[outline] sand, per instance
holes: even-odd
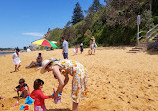
[[[69,59],[75,60],[83,64],[87,68],[88,72],[88,85],[89,91],[87,97],[81,100],[79,104],[79,111],[158,111],[158,54],[151,54],[143,52],[137,53],[136,54],[128,53],[126,52],[132,47],[98,47],[95,55],[88,55],[88,49],[84,50],[83,54],[74,55],[73,49],[69,49]],[[53,76],[51,72],[48,72],[44,74],[40,74],[39,70],[37,68],[25,69],[25,68],[31,61],[36,59],[37,56],[40,51],[36,51],[32,52],[25,52],[21,53],[21,57],[22,65],[19,72],[9,73],[14,70],[14,66],[11,58],[12,54],[0,57],[0,94],[5,97],[5,101],[0,101],[0,110],[5,111],[18,111],[21,106],[10,108],[10,106],[15,104],[18,100],[12,97],[16,97],[16,92],[13,90],[15,86],[17,86],[20,78],[24,78],[29,86],[31,91],[33,90],[33,84],[34,80],[38,78],[42,79],[45,83],[43,89],[45,95],[51,95],[53,92],[53,88],[57,88],[58,82]],[[71,76],[68,83],[65,87],[63,91],[62,100],[62,104],[55,104],[53,99],[49,99],[45,100],[46,108],[47,106],[48,111],[72,111],[71,90]],[[52,51],[42,51],[44,59],[47,59],[53,57],[58,59],[62,59],[61,49],[56,49]],[[19,101],[20,105],[24,104],[25,99],[20,99]],[[33,111],[33,105],[29,106],[29,111]],[[2,108],[2,104],[4,105]]]

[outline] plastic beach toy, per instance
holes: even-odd
[[[58,97],[57,99],[54,99],[55,104],[57,104],[61,103],[61,92],[60,94],[59,92]],[[53,88],[54,93],[53,95],[53,97],[55,93],[55,89]]]
[[[16,107],[13,105],[11,105],[11,107]]]
[[[19,104],[17,100],[17,103],[14,105],[16,106],[20,105]]]
[[[25,107],[25,105],[21,105],[20,110],[23,110]]]
[[[25,110],[29,110],[29,106],[27,104],[25,107]]]
[[[88,54],[90,55],[91,54],[91,50],[88,50]]]
[[[25,101],[25,105],[26,104],[30,105],[33,104],[34,100],[29,96],[28,96]]]

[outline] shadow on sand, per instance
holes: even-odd
[[[65,109],[49,109],[46,111],[73,111],[67,108]]]

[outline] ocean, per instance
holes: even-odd
[[[2,51],[1,53],[0,51],[0,56],[6,56],[4,55],[13,53],[15,52],[8,51],[4,52],[6,51]]]

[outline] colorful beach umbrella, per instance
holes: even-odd
[[[32,42],[32,44],[35,44],[43,46],[52,47],[57,48],[57,46],[55,44],[48,40],[44,39],[42,39]]]

